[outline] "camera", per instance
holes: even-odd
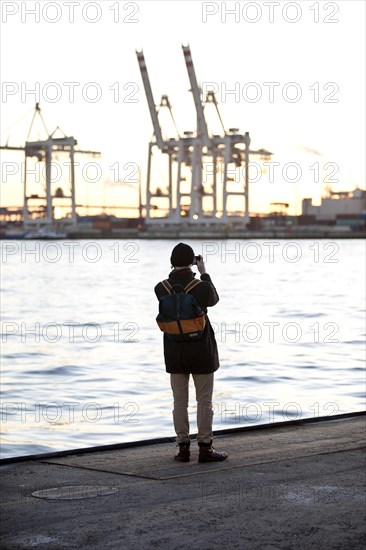
[[[194,256],[194,260],[193,265],[197,265],[197,261],[201,260],[202,258],[202,256],[200,255],[196,256]]]

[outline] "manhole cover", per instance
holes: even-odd
[[[117,493],[119,488],[102,486],[67,486],[54,488],[37,491],[31,493],[32,497],[56,500],[72,500],[90,498],[109,495]]]

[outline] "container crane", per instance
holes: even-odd
[[[219,109],[217,100],[214,92],[209,91],[206,96],[206,103],[210,102],[214,104],[223,132],[223,136],[210,136],[208,130],[201,98],[202,93],[196,76],[190,47],[182,45],[185,61],[195,105],[197,116],[197,138],[194,149],[195,153],[194,157],[197,163],[193,169],[193,191],[203,189],[202,183],[203,177],[202,170],[203,156],[212,158],[213,178],[212,193],[204,193],[213,196],[214,212],[217,213],[217,165],[218,159],[223,158],[223,197],[222,218],[225,222],[227,215],[227,205],[229,196],[238,196],[244,198],[244,217],[249,222],[249,154],[258,154],[270,159],[271,153],[262,149],[258,151],[250,151],[250,137],[248,131],[244,135],[238,134],[239,129],[231,129],[226,133]],[[229,182],[228,173],[231,163],[240,168],[244,164],[244,191],[229,191]],[[203,194],[201,191],[201,199],[199,213],[202,216],[202,198]],[[207,152],[203,155],[202,146],[206,146]]]
[[[250,155],[258,155],[262,158],[270,158],[272,154],[264,149],[256,150],[251,150],[249,132],[240,134],[238,129],[230,129],[226,132],[214,92],[208,92],[206,96],[206,104],[211,101],[214,105],[222,127],[222,135],[210,135],[204,111],[204,105],[202,99],[202,92],[199,86],[195,71],[190,47],[182,45],[183,53],[190,83],[190,90],[193,96],[197,119],[197,127],[196,132],[184,132],[182,137],[177,130],[177,138],[165,140],[163,137],[148,75],[144,56],[142,51],[137,53],[138,60],[154,130],[155,140],[149,144],[149,151],[147,177],[147,194],[146,209],[147,223],[154,220],[150,216],[150,209],[155,207],[151,203],[151,198],[158,197],[166,197],[169,202],[168,216],[164,219],[172,223],[180,223],[183,217],[192,223],[204,221],[227,222],[228,212],[228,198],[232,196],[242,197],[244,201],[243,215],[245,222],[249,222],[249,167]],[[159,194],[151,192],[151,175],[152,149],[157,146],[162,153],[169,154],[169,180],[168,193],[164,194],[159,190]],[[229,173],[230,165],[234,165],[235,169],[244,167],[244,186],[242,191],[231,191],[229,187],[230,182]],[[222,178],[222,212],[221,219],[218,211],[217,170],[219,161],[223,163]],[[212,192],[207,192],[203,187],[204,175],[208,177],[207,168],[208,164],[213,167],[212,176]],[[205,216],[203,209],[203,198],[211,195],[213,201],[212,216]],[[189,192],[183,191],[183,186],[187,179],[183,174],[183,167],[190,169],[190,181]],[[163,99],[168,97],[164,95],[160,106],[168,106],[175,125],[170,103]],[[176,184],[173,189],[173,167],[176,168],[177,177]],[[182,201],[182,197],[189,197],[189,206]],[[176,198],[176,208],[173,207],[173,194]]]
[[[24,147],[9,146],[8,144],[0,147],[0,149],[7,150],[11,150],[24,151],[25,155],[23,183],[23,217],[25,226],[32,220],[28,202],[35,199],[45,201],[45,211],[46,215],[41,222],[51,226],[54,222],[53,211],[53,198],[70,199],[71,205],[71,221],[74,226],[77,223],[75,189],[75,177],[74,160],[75,154],[80,154],[91,155],[94,157],[99,157],[101,152],[79,150],[75,148],[77,141],[72,137],[65,135],[59,139],[53,136],[60,129],[58,128],[51,134],[49,134],[41,112],[40,104],[36,102],[35,109]],[[51,183],[52,185],[52,160],[53,154],[59,152],[68,152],[70,159],[70,196],[57,192],[52,196]],[[27,162],[30,157],[36,157],[38,161],[45,163],[45,172],[46,194],[44,197],[37,195],[28,195],[27,180],[28,171]],[[44,128],[48,137],[45,141],[29,141],[33,125],[37,116],[41,119]]]
[[[203,167],[202,165],[203,147],[210,148],[211,143],[210,140],[201,97],[202,92],[198,84],[193,62],[190,46],[186,46],[182,45],[182,48],[189,79],[197,116],[197,127],[196,136],[193,141],[191,189],[191,204],[190,213],[194,220],[203,216],[203,196],[204,192],[203,185]],[[180,211],[180,197],[182,196],[181,187],[181,182],[178,180],[178,208]]]
[[[148,73],[144,54],[142,50],[136,52],[137,57],[148,105],[153,127],[155,141],[150,141],[148,149],[147,182],[146,197],[146,220],[151,221],[150,211],[157,208],[152,204],[151,200],[157,197],[160,199],[164,198],[168,200],[168,215],[172,217],[173,209],[173,162],[175,159],[178,146],[178,141],[174,139],[164,140],[159,120],[158,112],[152,90]],[[163,153],[168,155],[168,189],[166,194],[159,190],[159,194],[152,187],[151,175],[152,169],[153,150],[155,146]],[[160,107],[166,107],[169,111],[176,129],[177,129],[168,96],[163,95],[161,99]]]

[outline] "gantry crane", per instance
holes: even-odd
[[[157,197],[160,199],[164,198],[168,200],[168,216],[171,217],[173,213],[173,163],[176,159],[179,139],[172,138],[168,140],[164,140],[159,120],[158,111],[154,99],[143,51],[136,51],[136,52],[149,109],[154,131],[154,139],[149,143],[148,154],[147,176],[146,197],[146,220],[151,221],[151,210],[154,206],[151,201]],[[163,153],[168,155],[168,189],[164,193],[159,186],[158,189],[152,187],[151,179],[152,167],[153,150],[155,146]],[[166,107],[169,111],[175,127],[176,126],[172,112],[172,108],[168,96],[163,95],[161,99],[160,107]]]
[[[149,143],[147,172],[146,199],[146,223],[154,222],[155,218],[151,217],[151,211],[156,206],[152,203],[155,198],[168,200],[168,217],[170,221],[178,222],[181,216],[187,214],[181,202],[181,197],[186,196],[190,197],[191,204],[197,202],[194,211],[199,211],[200,201],[195,201],[193,196],[195,186],[191,185],[191,189],[188,193],[181,190],[181,183],[184,179],[181,172],[184,166],[195,167],[193,179],[201,184],[202,179],[201,174],[197,174],[201,165],[200,157],[194,147],[197,141],[192,132],[184,132],[184,136],[180,136],[176,126],[168,96],[163,95],[159,106],[168,108],[176,130],[177,137],[164,140],[159,120],[157,107],[154,99],[143,51],[136,51],[140,70],[153,126],[154,132],[153,140]],[[164,154],[168,154],[168,188],[166,192],[161,191],[160,185],[156,188],[152,182],[152,171],[153,151],[156,147]],[[176,171],[176,184],[173,183],[174,178],[173,167]],[[192,213],[192,207],[188,210]]]
[[[39,103],[36,103],[35,109],[24,147],[10,146],[8,145],[0,146],[0,149],[24,151],[25,155],[23,177],[23,219],[26,226],[32,219],[31,214],[32,212],[28,202],[35,199],[45,201],[45,216],[41,222],[48,225],[53,225],[54,221],[54,217],[53,198],[70,199],[71,205],[71,222],[74,226],[77,222],[76,209],[75,184],[75,163],[74,158],[76,154],[92,155],[94,157],[99,157],[101,152],[79,150],[75,148],[77,141],[72,137],[65,135],[59,138],[53,136],[60,129],[58,128],[50,135],[48,131],[42,115]],[[57,190],[55,194],[52,194],[52,162],[53,154],[59,152],[68,152],[70,160],[70,195],[64,195],[62,191]],[[41,162],[45,162],[45,196],[33,195],[28,196],[28,188],[27,183],[28,169],[27,162],[30,157],[35,157]],[[37,115],[41,120],[44,128],[48,137],[45,141],[29,141],[33,125]]]
[[[214,210],[217,211],[217,164],[220,157],[223,161],[223,167],[222,188],[223,192],[222,203],[222,220],[226,222],[227,216],[227,209],[228,197],[233,196],[244,197],[244,218],[249,222],[249,169],[250,155],[259,155],[263,158],[268,159],[271,157],[272,153],[263,149],[257,150],[250,150],[250,140],[249,131],[244,134],[240,134],[238,129],[233,128],[226,132],[219,110],[217,100],[213,91],[209,91],[206,96],[206,103],[211,102],[214,104],[223,130],[223,136],[209,136],[204,113],[204,107],[202,103],[202,92],[198,84],[194,68],[190,47],[182,45],[182,47],[197,115],[197,132],[198,144],[197,148],[202,150],[203,145],[207,147],[207,151],[206,155],[201,154],[201,158],[205,156],[212,159],[213,173],[213,189],[212,193],[208,193],[203,190],[200,196],[212,194],[214,203]],[[244,187],[243,191],[229,191],[229,181],[228,172],[231,164],[238,168],[244,166]]]
[[[216,109],[224,135],[210,135],[204,111],[205,106],[202,99],[202,92],[199,86],[195,71],[190,47],[182,45],[184,57],[189,79],[197,117],[197,125],[196,132],[187,132],[175,139],[164,140],[162,133],[147,71],[145,59],[142,51],[137,53],[140,69],[154,129],[155,139],[149,145],[149,150],[147,180],[147,224],[154,219],[150,217],[151,199],[155,197],[166,197],[169,202],[168,216],[166,220],[175,223],[181,221],[183,216],[191,222],[201,222],[201,219],[227,222],[228,214],[228,197],[233,196],[243,197],[244,201],[244,206],[241,216],[249,223],[249,167],[250,155],[259,155],[263,159],[268,159],[273,154],[263,149],[251,151],[249,131],[242,134],[235,128],[226,131],[222,121],[215,95],[212,91],[207,93],[205,103],[212,102]],[[168,193],[152,193],[151,171],[152,150],[157,146],[162,153],[169,154],[169,176]],[[244,166],[244,175],[243,190],[237,191],[230,190],[230,182],[229,173],[230,165],[240,168]],[[223,164],[222,177],[222,208],[221,217],[218,211],[218,194],[217,175],[219,162]],[[205,216],[203,205],[203,198],[211,195],[213,202],[213,206],[211,216]],[[182,174],[185,167],[190,169],[189,191],[183,191],[183,186],[187,186],[186,178]],[[212,178],[212,191],[207,191],[203,184],[210,174]],[[177,177],[175,186],[173,186],[173,166],[176,166]],[[184,197],[189,197],[189,205],[184,204]],[[206,166],[210,166],[212,170],[208,171]]]

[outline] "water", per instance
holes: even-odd
[[[171,416],[172,402],[169,381],[163,362],[162,335],[156,325],[157,301],[153,293],[154,284],[168,276],[170,252],[176,241],[89,241],[51,242],[2,241],[2,252],[2,458],[22,455],[174,435]],[[188,241],[198,254],[207,251],[207,268],[220,295],[220,302],[209,311],[218,342],[221,366],[215,377],[214,404],[214,428],[218,429],[364,410],[365,306],[365,243],[360,240],[318,241],[241,241],[230,240],[217,242]],[[192,386],[190,405],[191,431],[195,433],[195,404]]]

